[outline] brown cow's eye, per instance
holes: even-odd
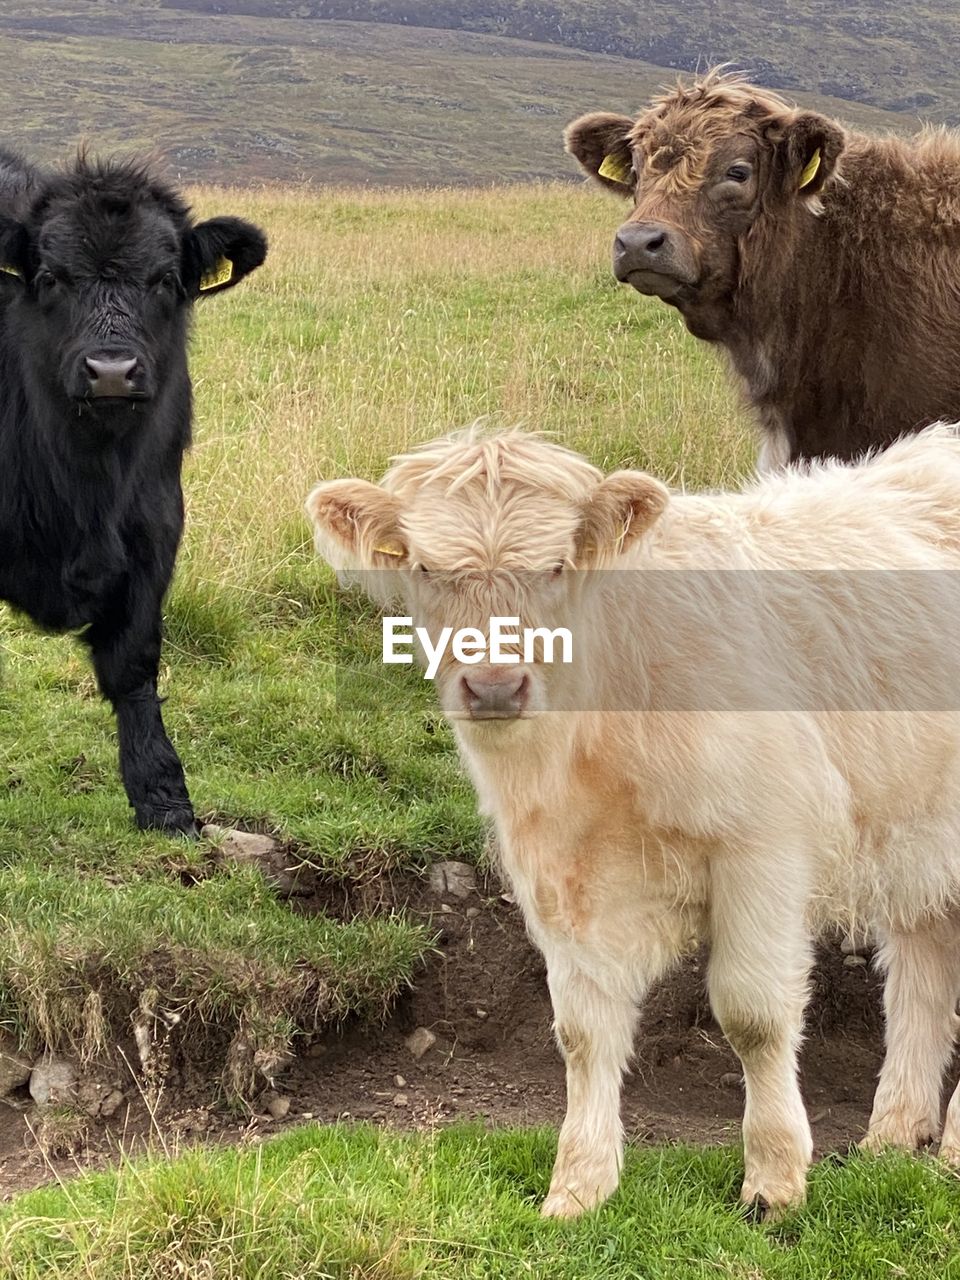
[[[748,165],[740,164],[735,164],[728,169],[724,179],[740,183],[744,183],[751,177],[751,170]]]
[[[561,576],[565,567],[563,562],[558,562],[551,568],[551,577],[555,579]]]

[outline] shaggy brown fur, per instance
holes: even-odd
[[[792,108],[778,96],[733,77],[716,72],[656,99],[639,119],[598,114],[581,117],[566,131],[566,147],[603,186],[635,200],[614,253],[619,277],[676,305],[692,333],[727,349],[766,434],[766,451],[781,460],[832,455],[846,459],[937,420],[960,418],[960,137],[944,131],[926,131],[909,140],[856,134],[815,113]],[[653,271],[648,254],[640,270],[624,246],[652,229],[667,233]],[[596,172],[611,154],[622,183]],[[819,167],[811,181],[800,183],[819,150]]]

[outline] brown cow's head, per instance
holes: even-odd
[[[516,663],[459,660],[450,645],[435,675],[441,703],[448,718],[460,722],[517,722],[534,720],[540,712],[576,704],[582,690],[572,693],[570,683],[580,678],[578,627],[591,621],[588,586],[595,576],[583,571],[609,566],[621,559],[662,512],[669,491],[643,472],[621,471],[605,477],[582,457],[536,436],[516,432],[482,435],[473,430],[432,444],[398,459],[379,486],[362,480],[332,480],[315,488],[306,503],[320,553],[337,569],[361,570],[360,584],[381,603],[390,596],[383,578],[393,577],[393,596],[404,603],[400,612],[426,631],[434,649],[445,628],[458,632],[471,627],[489,640],[492,618],[518,618],[520,628],[568,628],[573,634],[573,665],[545,660],[544,644],[538,642],[526,657],[508,644],[505,651],[519,653]]]
[[[821,212],[820,193],[834,175],[846,138],[840,126],[817,113],[795,109],[775,95],[735,77],[714,72],[690,87],[681,86],[659,98],[636,120],[609,114],[589,114],[573,122],[565,132],[566,147],[589,174],[609,190],[633,199],[634,211],[618,231],[614,245],[614,271],[619,280],[678,306],[694,334],[716,338],[739,282],[743,240],[762,216],[784,221]]]

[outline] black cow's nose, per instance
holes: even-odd
[[[139,363],[136,357],[122,359],[114,358],[98,358],[86,357],[84,363],[89,382],[89,394],[96,398],[128,398],[139,394],[141,389],[137,377],[139,370]]]
[[[618,280],[625,281],[632,272],[662,270],[664,263],[671,254],[672,248],[670,231],[666,226],[652,222],[626,222],[618,231],[614,241],[613,254],[614,274]]]

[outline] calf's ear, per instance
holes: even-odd
[[[26,279],[29,269],[28,239],[26,230],[21,223],[0,214],[0,284],[7,283],[13,285]]]
[[[846,144],[846,133],[839,125],[818,113],[810,112],[798,112],[777,128],[777,165],[781,175],[783,190],[788,197],[795,194],[804,197],[817,195],[835,171],[838,160]]]
[[[188,231],[184,242],[182,277],[189,297],[208,296],[233,286],[264,262],[267,250],[266,236],[259,228],[240,218],[226,216],[214,218],[199,224]]]
[[[323,483],[314,488],[306,501],[306,512],[313,525],[317,552],[338,572],[343,570],[400,568],[408,558],[408,547],[400,526],[400,510],[396,499],[379,486],[359,479],[345,479]]]
[[[577,563],[582,567],[599,567],[614,560],[647,531],[659,517],[669,501],[669,490],[661,483],[645,473],[629,470],[615,472],[604,479],[594,492],[584,510],[577,552]]]
[[[592,113],[580,117],[567,126],[564,134],[565,150],[574,156],[587,174],[605,188],[623,196],[631,196],[635,184],[632,168],[632,151],[627,139],[635,123],[630,118],[608,113]]]

